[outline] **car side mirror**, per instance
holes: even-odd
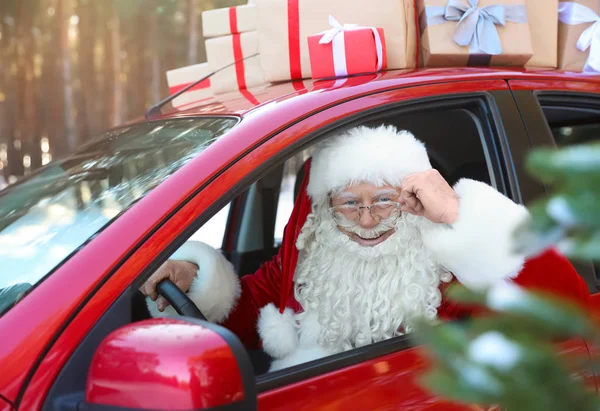
[[[201,410],[225,407],[229,410],[257,410],[257,396],[254,372],[246,351],[236,336],[224,328],[214,324],[185,317],[146,320],[130,324],[114,331],[103,340],[94,355],[88,374],[85,396],[85,403],[81,409],[88,411],[133,410]]]

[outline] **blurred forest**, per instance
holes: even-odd
[[[247,3],[241,0],[0,0],[0,190],[4,182],[11,182],[55,158],[63,156],[91,137],[106,129],[143,116],[145,109],[167,95],[166,70],[206,61],[201,18],[201,11]]]

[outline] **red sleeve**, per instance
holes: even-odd
[[[265,263],[252,275],[247,275],[241,278],[241,295],[236,305],[226,320],[223,325],[235,333],[248,349],[255,349],[259,347],[260,342],[257,330],[257,325],[260,308],[272,302],[282,310],[285,306],[293,289],[293,277],[298,257],[298,251],[296,247],[296,241],[310,211],[311,203],[306,193],[310,164],[310,159],[305,165],[305,175],[296,200],[288,223],[285,228],[281,247],[278,253],[272,260]]]
[[[579,305],[585,309],[589,306],[589,292],[586,284],[566,257],[551,249],[537,257],[527,260],[522,270],[513,282],[527,289],[551,294]],[[438,311],[439,317],[446,320],[452,320],[467,316],[477,315],[485,311],[481,308],[471,306],[461,305],[449,300],[445,297],[445,291],[457,281],[453,281],[442,290],[444,295],[442,303]]]
[[[251,349],[255,349],[259,347],[259,339],[257,331],[257,322],[260,308],[272,302],[274,303],[278,302],[280,293],[281,277],[281,248],[279,252],[271,261],[265,263],[252,275],[247,275],[241,278],[241,295],[234,308],[226,320],[222,325],[233,331],[247,348]]]

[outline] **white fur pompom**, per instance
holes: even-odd
[[[261,309],[258,324],[258,329],[262,342],[264,351],[275,358],[282,358],[288,356],[297,349],[298,343],[298,333],[295,324],[293,309],[287,308],[281,314],[272,302]]]

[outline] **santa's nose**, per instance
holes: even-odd
[[[362,209],[361,211],[359,223],[360,226],[365,229],[371,229],[375,227],[378,223],[371,215],[370,211],[367,209]]]

